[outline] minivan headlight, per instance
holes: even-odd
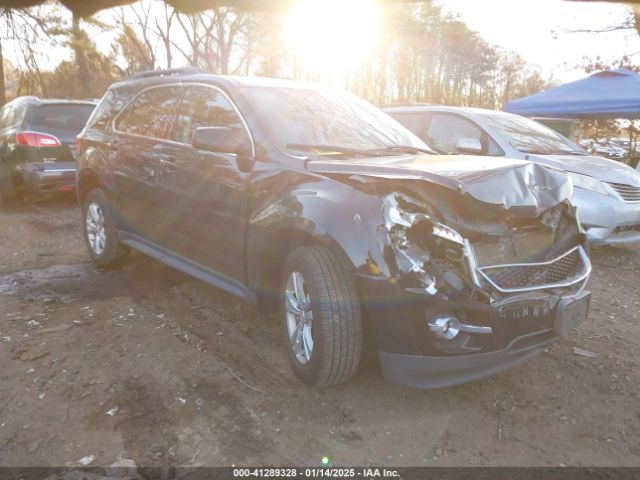
[[[576,173],[572,172],[567,172],[572,181],[574,186],[580,188],[594,192],[604,195],[609,195],[605,187],[601,181],[593,177],[586,175]]]

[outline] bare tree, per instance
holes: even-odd
[[[74,52],[75,60],[77,66],[80,91],[80,96],[84,98],[88,97],[90,79],[87,64],[86,53],[88,38],[86,34],[81,27],[81,18],[74,11],[72,18],[72,22],[71,39],[70,44]]]
[[[199,67],[206,71],[224,74],[256,74],[315,80],[315,76],[327,73],[308,71],[287,48],[282,39],[284,19],[282,12],[247,13],[221,7],[194,14],[179,13],[165,3],[142,0],[135,4],[115,10],[112,25],[97,25],[98,28],[115,29],[117,33],[111,56],[101,53],[83,29],[83,25],[96,20],[74,18],[67,30],[68,45],[74,52],[74,62],[65,62],[53,72],[41,72],[33,35],[42,33],[37,28],[27,35],[21,51],[21,82],[25,91],[47,90],[64,93],[66,87],[57,85],[53,81],[69,78],[70,71],[78,72],[75,81],[63,80],[76,88],[72,93],[84,92],[89,82],[93,93],[115,75],[126,75],[139,71],[183,63]],[[363,64],[344,74],[341,81],[352,90],[377,103],[420,101],[492,108],[500,108],[509,100],[545,89],[550,83],[520,57],[491,45],[459,19],[443,13],[443,8],[429,1],[418,3],[384,4],[382,41]],[[34,29],[34,22],[24,22],[23,27]],[[116,59],[118,64],[126,63],[125,68],[114,69]],[[0,39],[0,58],[2,54],[2,40],[10,36],[5,34]]]
[[[239,72],[248,63],[251,49],[248,43],[250,38],[248,30],[252,18],[250,14],[237,12],[229,8],[219,8],[195,14],[177,14],[177,20],[186,39],[187,48],[174,40],[173,45],[187,61],[191,65],[200,67],[207,71],[225,74]]]
[[[636,3],[627,3],[627,11],[625,16],[620,22],[602,27],[591,29],[572,29],[567,31],[571,33],[605,33],[619,31],[631,31],[640,36],[640,6]]]
[[[155,32],[160,38],[165,50],[166,62],[167,68],[172,68],[172,58],[173,60],[172,45],[170,35],[173,22],[177,12],[165,2],[164,7],[164,25],[160,24],[158,17],[155,18],[155,22],[156,28]]]
[[[49,9],[45,12],[46,6],[26,9],[16,9],[4,8],[0,9],[0,106],[7,102],[4,65],[4,44],[11,43],[20,55],[18,59],[22,77],[34,71],[39,72],[37,45],[45,38],[52,42],[54,36],[60,33],[61,18],[53,11]]]
[[[5,82],[4,61],[4,57],[2,49],[2,41],[0,38],[0,80],[1,78],[0,85],[0,106],[4,105],[7,99]]]
[[[120,31],[112,50],[123,59],[126,63],[124,70],[124,74],[131,74],[139,71],[148,70],[152,70],[156,67],[157,61],[156,46],[149,36],[150,31],[149,26],[151,19],[150,8],[151,4],[143,4],[141,1],[140,5],[141,9],[137,11],[134,7],[126,8],[121,8],[117,10],[114,16],[115,23],[114,28]],[[130,13],[134,16],[134,20],[132,23]]]

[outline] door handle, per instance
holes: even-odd
[[[156,166],[154,165],[142,165],[141,167],[141,171],[144,177],[148,179],[155,180],[156,178]]]
[[[170,156],[166,158],[161,160],[161,164],[163,172],[170,173],[168,174],[175,172],[177,168],[177,166],[175,162],[175,158],[172,156]]]

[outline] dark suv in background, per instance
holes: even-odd
[[[131,247],[258,305],[263,311],[280,315],[287,354],[297,376],[308,385],[328,385],[346,381],[357,371],[363,343],[363,321],[371,322],[384,378],[415,387],[440,387],[477,379],[519,364],[565,334],[586,318],[590,295],[584,289],[591,267],[584,249],[585,236],[569,201],[573,189],[565,174],[520,160],[484,157],[464,158],[438,154],[385,113],[351,94],[283,80],[206,75],[189,69],[143,73],[110,87],[79,137],[78,192],[88,253],[99,267],[119,262]]]
[[[85,125],[95,106],[93,102],[58,100],[43,100],[36,97],[20,97],[0,108],[0,197],[5,200],[10,200],[20,193],[25,192],[40,195],[75,189],[76,159],[77,155],[76,138]]]

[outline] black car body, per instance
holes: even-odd
[[[478,379],[518,364],[566,334],[587,316],[589,294],[583,290],[591,269],[584,247],[585,237],[569,201],[573,188],[563,173],[515,159],[430,155],[427,146],[381,111],[350,95],[285,81],[205,75],[182,70],[140,76],[110,87],[81,136],[77,192],[85,213],[85,231],[90,254],[100,266],[114,262],[129,246],[268,309],[281,310],[290,342],[290,358],[295,371],[308,384],[331,384],[346,380],[357,369],[362,335],[360,316],[371,323],[384,376],[391,381],[417,387],[441,387]],[[197,110],[205,105],[214,121],[204,123]],[[313,372],[306,372],[322,354],[329,358]],[[299,302],[290,309],[290,294]]]
[[[22,190],[39,195],[75,189],[76,160],[77,154],[76,139],[95,107],[95,103],[63,100],[43,100],[36,97],[20,97],[0,108],[0,195],[5,198],[10,198]]]

